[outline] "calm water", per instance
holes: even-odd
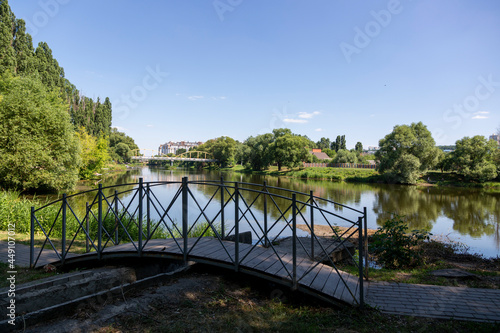
[[[174,171],[148,167],[137,169],[133,169],[124,174],[118,175],[105,179],[103,186],[137,182],[140,176],[146,181],[180,181],[182,177],[187,176],[191,179],[220,179],[222,174],[227,181],[238,181],[261,184],[266,180],[269,185],[291,189],[308,193],[311,189],[316,196],[324,197],[360,210],[366,207],[368,214],[368,227],[375,229],[393,213],[406,216],[410,229],[423,229],[431,231],[434,235],[463,243],[470,247],[469,252],[482,254],[487,257],[493,257],[500,256],[500,193],[491,193],[486,191],[455,188],[442,188],[376,184],[359,184],[304,180],[255,175],[201,171],[197,172],[183,171]],[[165,189],[161,196],[171,197],[176,190],[172,186],[171,190]],[[210,195],[204,192],[204,201],[208,200]]]

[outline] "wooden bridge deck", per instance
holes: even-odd
[[[359,284],[358,277],[341,271],[337,272],[333,267],[312,261],[308,258],[297,257],[296,275],[298,280],[297,289],[328,301],[352,304],[359,304]],[[258,246],[251,250],[253,246],[249,244],[239,243],[239,253],[240,263],[237,271],[256,276],[275,282],[292,286],[293,259],[292,254],[278,251],[274,252],[272,248],[266,248]],[[234,269],[235,243],[230,241],[223,241],[210,237],[202,237],[194,247],[198,238],[188,238],[188,260],[208,264]],[[177,239],[180,249],[173,239],[155,239],[149,241],[143,249],[142,257],[158,257],[183,260],[183,239]],[[106,247],[102,253],[102,259],[137,256],[137,250],[133,243],[125,243],[116,246]],[[57,264],[58,258],[53,251],[44,250],[36,266],[42,266],[50,262]],[[98,256],[94,251],[86,254],[76,255],[72,254],[67,256],[66,263],[91,260]],[[313,265],[317,265],[308,274],[304,275]],[[278,254],[283,263],[278,259]],[[35,251],[36,256],[39,251]],[[340,277],[344,278],[344,283]]]

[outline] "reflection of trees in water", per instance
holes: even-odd
[[[500,210],[500,195],[470,189],[442,188],[422,188],[411,186],[393,186],[388,190],[380,187],[376,194],[377,199],[374,204],[374,211],[377,215],[377,224],[380,225],[389,218],[391,213],[395,213],[406,216],[410,229],[420,229],[431,230],[437,219],[441,214],[454,221],[453,229],[461,234],[476,237],[495,234],[496,244],[500,243],[498,232],[500,221],[498,214]]]
[[[498,214],[500,210],[500,203],[498,195],[494,195],[479,191],[460,191],[448,196],[449,200],[443,209],[445,215],[454,221],[453,229],[462,234],[467,234],[473,237],[479,237],[485,235],[491,235],[495,234],[498,245],[498,227],[500,222],[500,218]]]
[[[390,219],[393,213],[404,216],[408,223],[410,229],[418,229],[431,230],[438,217],[440,216],[442,201],[441,196],[428,193],[425,189],[423,190],[413,186],[405,186],[397,185],[386,189],[381,187],[376,191],[373,211],[377,214],[377,223],[380,227],[386,220]]]

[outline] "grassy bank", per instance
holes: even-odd
[[[290,168],[283,168],[279,171],[276,166],[272,166],[265,170],[257,171],[246,169],[240,165],[221,169],[221,171],[226,171],[242,173],[275,176],[281,176],[300,179],[307,179],[337,181],[372,183],[386,183],[386,178],[377,171],[373,169],[341,168],[324,167]],[[463,177],[455,173],[435,171],[430,171],[419,178],[417,185],[432,186],[443,186],[458,187],[481,188],[500,191],[500,181],[492,181],[481,183],[467,180]]]

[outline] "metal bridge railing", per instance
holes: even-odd
[[[362,211],[316,196],[312,192],[306,193],[270,186],[266,183],[256,184],[218,180],[190,180],[186,177],[180,181],[160,182],[160,181],[144,183],[141,177],[138,183],[105,187],[101,185],[96,189],[69,196],[65,195],[60,199],[37,209],[31,208],[31,239],[30,266],[35,268],[43,251],[53,251],[63,265],[69,254],[77,252],[75,243],[80,242],[80,252],[95,253],[99,260],[113,246],[125,243],[131,243],[139,257],[152,239],[171,238],[182,255],[184,262],[192,260],[192,254],[204,236],[210,235],[217,240],[229,258],[230,264],[237,272],[248,257],[259,247],[264,247],[271,251],[293,287],[297,288],[323,261],[332,267],[349,293],[362,306],[364,302],[363,274],[366,231],[366,208]],[[345,276],[329,254],[336,249],[346,249],[347,242],[355,236],[359,237],[357,257],[346,251],[359,270],[359,277],[355,288],[345,280]],[[325,248],[316,234],[315,227],[319,224],[328,226],[333,232],[335,241]],[[285,261],[275,243],[286,236],[291,237],[292,243],[291,264]],[[310,259],[322,258],[306,269],[299,267],[297,251],[300,247]],[[252,244],[245,252],[240,251],[240,234],[244,231],[252,231]],[[303,223],[311,235],[307,243],[297,234],[297,223]],[[89,199],[85,206],[78,206],[74,198],[85,195]],[[35,233],[42,235],[41,247],[35,247]],[[342,232],[336,228],[339,223],[346,227]],[[234,242],[225,241],[229,236],[233,236]],[[163,191],[166,187],[171,189],[167,194]]]

